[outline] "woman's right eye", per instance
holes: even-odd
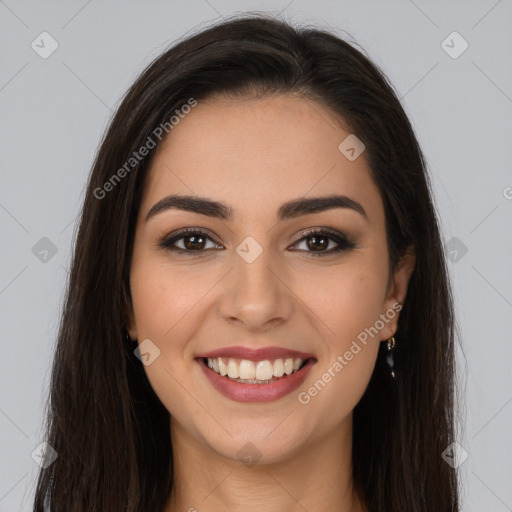
[[[196,254],[205,252],[206,249],[220,249],[222,246],[217,245],[209,234],[203,231],[192,229],[184,229],[170,236],[165,237],[157,244],[161,247],[181,254],[186,254],[192,256]],[[210,241],[213,247],[206,247],[208,241]],[[177,246],[176,243],[181,243],[181,247]]]

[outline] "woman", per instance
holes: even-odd
[[[34,508],[35,512],[224,510],[422,512],[459,510],[457,474],[441,455],[455,439],[454,402],[454,328],[452,296],[425,162],[410,124],[388,81],[370,60],[344,40],[320,30],[296,28],[266,16],[232,18],[181,41],[155,60],[141,75],[123,99],[101,145],[90,176],[78,232],[52,375],[47,441],[59,457],[40,473]]]

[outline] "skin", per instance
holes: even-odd
[[[371,326],[396,303],[403,304],[416,257],[411,253],[403,257],[395,274],[389,280],[384,210],[379,192],[371,177],[365,154],[350,162],[337,148],[349,134],[326,107],[293,94],[262,98],[227,99],[219,97],[198,103],[157,150],[146,181],[136,229],[130,280],[133,305],[130,315],[129,333],[132,339],[149,339],[160,349],[160,355],[144,368],[155,392],[170,413],[175,476],[175,485],[165,512],[202,510],[285,511],[365,511],[352,484],[352,411],[364,393],[374,368],[380,342],[389,339],[397,330],[398,312],[331,380],[306,406],[298,402],[297,394],[310,388],[349,348],[360,333]],[[276,401],[261,403],[238,403],[223,396],[211,386],[195,360],[195,355],[234,344],[255,348],[274,345],[315,354],[317,362],[299,389]],[[175,209],[164,210],[146,222],[146,214],[155,203],[169,194],[195,195],[227,203],[235,210],[234,220],[226,221]],[[352,209],[338,208],[277,222],[277,211],[281,204],[294,198],[327,196],[335,193],[344,194],[362,204],[369,220]],[[317,257],[308,257],[316,249],[306,244],[302,230],[327,226],[356,239],[357,248]],[[179,255],[156,245],[163,237],[185,227],[209,229],[215,236],[198,255]],[[264,251],[249,265],[235,250],[248,235],[254,238]],[[260,458],[254,466],[244,465],[237,454],[249,441],[257,448]],[[182,249],[187,240],[181,239],[175,243]]]

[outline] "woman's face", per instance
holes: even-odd
[[[297,96],[285,95],[262,99],[201,101],[175,125],[168,139],[157,150],[148,175],[137,223],[131,271],[132,302],[130,336],[138,339],[150,383],[172,418],[172,427],[203,448],[232,459],[272,462],[283,460],[352,425],[352,409],[363,395],[373,370],[380,342],[394,335],[412,264],[402,265],[388,285],[388,256],[383,205],[377,188],[371,178],[364,152],[352,138],[340,145],[351,133],[340,128],[326,107]],[[193,200],[160,206],[147,218],[152,207],[170,195],[224,204],[192,211]],[[321,198],[344,196],[328,209],[321,206]],[[209,369],[206,355],[221,355],[224,366],[212,356]],[[240,371],[245,379],[258,379],[253,383],[239,383]],[[307,360],[305,368],[286,374],[303,363],[296,359]],[[177,234],[183,227],[197,233]],[[328,233],[310,235],[312,228]]]

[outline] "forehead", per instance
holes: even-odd
[[[275,210],[285,201],[309,195],[316,196],[338,193],[346,195],[362,203],[371,217],[373,208],[382,209],[379,193],[371,177],[364,152],[352,162],[339,149],[340,143],[350,135],[350,128],[342,127],[331,111],[321,104],[298,96],[282,95],[257,99],[236,99],[219,98],[200,102],[180,120],[157,150],[146,180],[142,212],[147,212],[155,202],[169,194],[185,194],[211,197],[233,205],[237,216],[242,219],[260,205],[275,203]],[[373,212],[373,216],[382,214],[382,210]]]

